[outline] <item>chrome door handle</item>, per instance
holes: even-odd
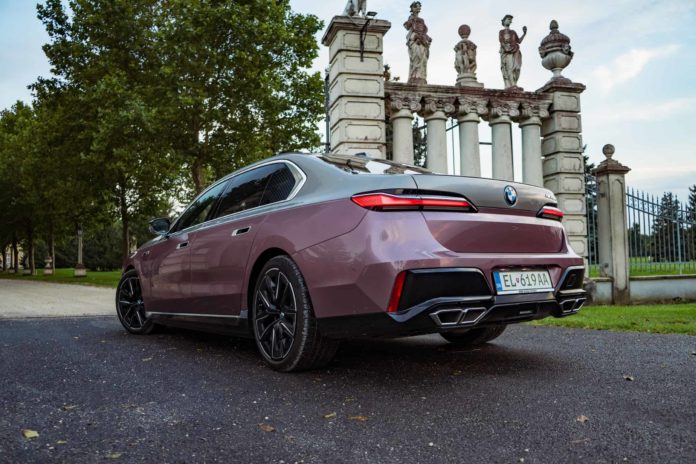
[[[188,242],[183,242],[178,244],[176,247],[176,249],[180,249],[185,248],[188,246],[189,242],[187,241]]]
[[[242,228],[232,231],[231,236],[237,236],[245,234],[249,232],[251,228],[251,226],[247,226],[247,227]]]

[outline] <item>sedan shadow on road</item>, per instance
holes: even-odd
[[[385,378],[420,379],[438,374],[449,376],[504,376],[532,375],[536,373],[551,372],[556,376],[573,369],[573,360],[545,346],[540,332],[538,351],[521,346],[513,328],[491,343],[472,348],[460,347],[445,341],[438,335],[432,335],[392,339],[360,339],[343,341],[335,358],[327,368],[308,372],[288,375],[313,376],[327,374],[375,374]],[[265,366],[253,340],[212,334],[177,328],[167,328],[162,334],[147,339],[163,350],[176,346],[181,362],[188,358],[193,364],[202,352],[218,357],[227,358],[225,363],[230,369],[241,370]],[[537,330],[530,327],[522,330]]]

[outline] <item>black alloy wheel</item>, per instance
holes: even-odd
[[[295,337],[297,314],[297,305],[294,290],[286,275],[277,268],[271,268],[263,275],[260,286],[256,293],[255,312],[255,330],[258,335],[259,345],[264,355],[274,361],[280,361],[286,357],[293,345]]]
[[[307,285],[296,263],[289,256],[281,255],[270,259],[261,270],[256,281],[251,310],[251,321],[255,340],[262,356],[268,365],[277,371],[286,372],[305,370],[322,367],[329,363],[337,351],[339,344],[337,340],[329,339],[321,335],[311,302]]]
[[[131,270],[123,274],[123,275],[118,285],[116,295],[116,302],[117,314],[121,323],[128,332],[135,334],[148,334],[155,328],[155,324],[147,319],[145,309],[140,280],[135,270]]]

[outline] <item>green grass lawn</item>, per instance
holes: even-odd
[[[55,275],[51,276],[43,276],[43,269],[38,270],[38,275],[32,276],[17,274],[12,274],[0,272],[0,278],[33,281],[39,281],[61,283],[73,284],[90,285],[103,287],[116,288],[121,276],[121,271],[88,271],[86,277],[74,277],[72,268],[66,269],[57,269]]]
[[[648,276],[680,275],[679,263],[673,262],[653,262],[648,258],[639,258],[633,257],[631,260],[630,273],[631,277]],[[696,262],[692,261],[686,261],[681,263],[681,274],[696,274]],[[600,276],[599,265],[590,265],[589,274],[590,277],[595,278]]]
[[[576,315],[561,319],[553,318],[548,318],[530,323],[536,325],[603,330],[657,333],[668,333],[696,335],[696,304],[676,304],[672,305],[605,306],[585,307]]]

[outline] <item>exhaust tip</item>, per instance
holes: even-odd
[[[487,310],[485,307],[476,307],[463,309],[459,308],[452,308],[440,310],[430,314],[430,316],[438,326],[445,327],[464,325],[472,325],[478,322]]]
[[[452,326],[457,325],[464,311],[460,309],[447,309],[443,310],[440,310],[430,314],[431,317],[435,322],[438,326]]]

